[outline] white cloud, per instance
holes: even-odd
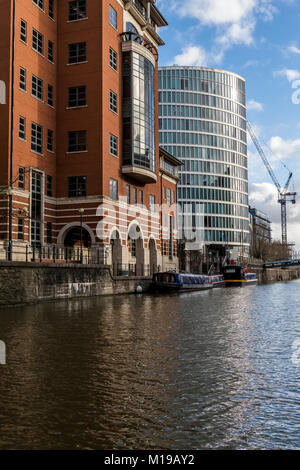
[[[254,100],[249,100],[247,103],[247,109],[249,110],[262,111],[263,109],[263,104]]]
[[[210,62],[210,65],[219,64],[222,60],[227,50],[235,45],[244,45],[249,46],[254,43],[254,34],[258,18],[267,21],[272,20],[274,15],[277,11],[273,4],[276,0],[193,0],[193,2],[178,0],[158,0],[158,6],[164,10],[171,10],[176,14],[181,17],[191,18],[197,21],[197,25],[215,28],[214,40],[212,46],[212,51],[205,54],[202,48],[195,43],[186,45],[184,49],[174,59],[171,63],[178,63],[178,65],[197,65]]]
[[[287,78],[288,81],[291,82],[300,78],[300,73],[298,70],[292,69],[282,69],[282,70],[274,72],[274,76],[282,76],[286,78]]]
[[[173,63],[178,64],[176,65],[195,66],[207,66],[208,56],[205,50],[200,46],[198,46],[188,45],[186,48],[182,49],[181,53],[175,56],[174,59]]]
[[[253,19],[251,22],[245,21],[238,23],[234,23],[229,26],[226,30],[223,35],[222,35],[217,38],[217,42],[221,44],[226,47],[229,47],[234,44],[241,44],[250,45],[254,42],[253,37],[253,33],[255,29],[255,22]]]
[[[285,140],[283,139],[279,136],[273,136],[270,140],[269,142],[269,146],[273,153],[282,159],[285,158],[292,156],[295,156],[300,154],[300,139],[290,140]]]
[[[295,46],[293,46],[293,45],[289,47],[288,50],[288,51],[296,54],[300,54],[300,49]]]
[[[203,25],[217,28],[216,42],[223,45],[225,47],[229,47],[234,44],[242,44],[249,45],[253,43],[253,36],[258,16],[265,21],[272,20],[274,15],[277,11],[273,4],[274,0],[193,0],[193,2],[178,0],[160,0],[160,4],[165,6],[167,5],[181,17],[187,17],[197,19],[201,25]]]

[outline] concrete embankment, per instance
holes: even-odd
[[[256,273],[259,281],[259,283],[275,282],[288,281],[295,280],[300,278],[300,269],[291,267],[289,268],[269,268],[265,269],[261,266],[253,266],[249,265],[248,270]]]
[[[148,290],[151,282],[151,278],[133,277],[115,278],[111,276],[110,270],[107,266],[91,265],[78,265],[62,264],[58,265],[41,263],[31,263],[15,262],[11,263],[5,262],[0,262],[0,305],[13,305],[50,300],[120,294],[130,294],[136,291],[137,286],[141,286],[144,291]]]

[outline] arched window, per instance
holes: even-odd
[[[132,33],[128,39],[131,40],[133,40],[139,43],[142,41],[138,32],[134,25],[130,22],[127,22],[126,25],[126,32]]]

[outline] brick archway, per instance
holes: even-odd
[[[57,238],[57,244],[63,246],[65,241],[66,236],[71,229],[77,227],[75,228],[80,228],[81,225],[80,222],[73,222],[64,226],[60,231]],[[82,224],[82,228],[87,231],[90,237],[91,243],[92,246],[96,243],[95,236],[93,231],[87,224],[83,223]]]

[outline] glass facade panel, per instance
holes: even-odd
[[[160,145],[170,153],[182,160],[184,164],[179,170],[178,201],[181,205],[184,215],[190,211],[194,226],[204,231],[204,241],[209,243],[230,244],[249,243],[248,177],[245,93],[245,81],[240,77],[229,72],[213,70],[203,67],[180,67],[174,66],[159,68],[159,117]]]
[[[133,165],[140,166],[155,172],[155,129],[154,124],[155,120],[154,83],[154,68],[151,62],[141,55],[135,52],[131,51],[129,52],[123,52],[123,133],[124,137],[123,160],[123,165]]]

